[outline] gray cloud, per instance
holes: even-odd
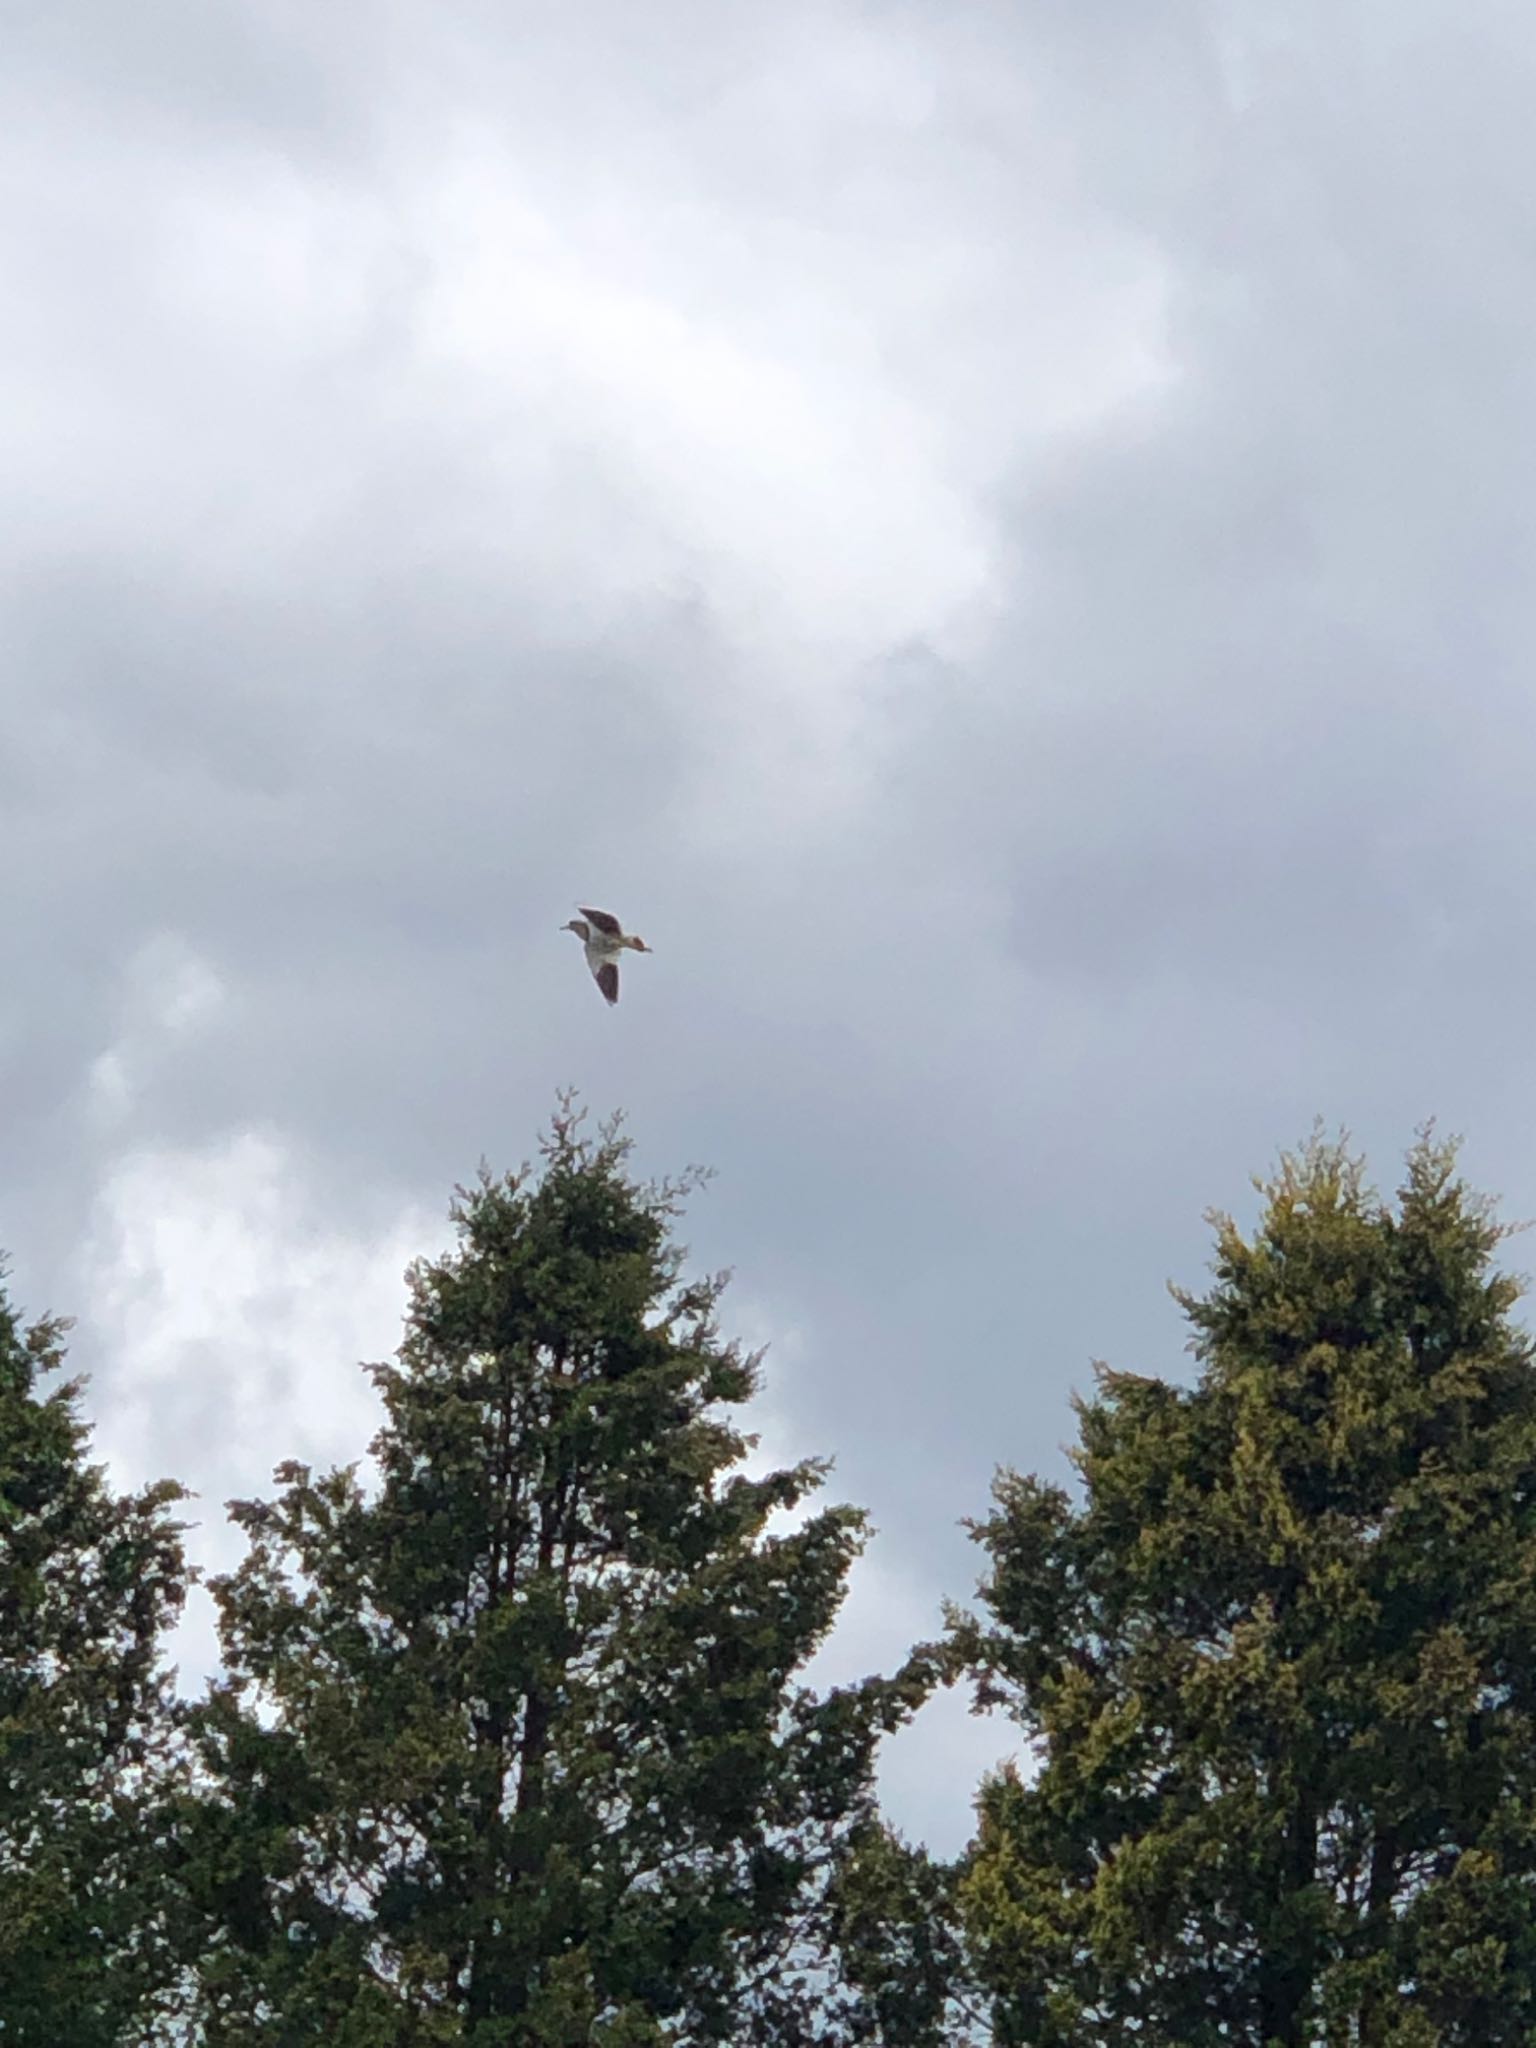
[[[366,1425],[351,1360],[388,1348],[403,1248],[479,1158],[524,1157],[560,1083],[630,1109],[644,1166],[719,1165],[688,1232],[701,1262],[736,1266],[742,1319],[774,1344],[765,1413],[785,1454],[827,1449],[883,1531],[836,1660],[890,1657],[973,1572],[956,1518],[980,1510],[995,1461],[1057,1468],[1090,1357],[1177,1372],[1184,1335],[1163,1279],[1199,1280],[1207,1202],[1245,1203],[1247,1174],[1321,1113],[1350,1121],[1385,1175],[1422,1114],[1469,1132],[1468,1170],[1528,1213],[1530,808],[1531,236],[1520,85],[1536,36],[1515,13],[1283,7],[862,7],[430,8],[185,10],[34,10],[0,49],[0,244],[15,292],[0,367],[0,635],[8,742],[0,763],[6,1146],[0,1222],[24,1301],[76,1309],[106,1448],[221,1494],[259,1490],[271,1455],[353,1456]],[[902,1818],[950,1843],[979,1761],[1008,1739],[940,1715],[892,1777]],[[609,901],[656,946],[607,1015],[559,927],[574,899]]]

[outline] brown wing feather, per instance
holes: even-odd
[[[578,905],[583,916],[587,918],[598,931],[616,937],[621,935],[622,928],[618,920],[612,914]]]
[[[610,1006],[618,1001],[619,991],[619,975],[617,965],[611,961],[606,961],[595,967],[593,971],[598,987]]]

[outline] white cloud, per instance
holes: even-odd
[[[1024,132],[1000,98],[991,57],[962,39],[836,12],[786,18],[771,36],[705,35],[718,75],[685,120],[655,104],[649,70],[600,72],[589,35],[546,28],[534,66],[490,52],[454,71],[452,34],[424,31],[413,74],[391,73],[376,110],[390,168],[268,148],[236,128],[187,176],[180,135],[131,130],[117,137],[110,181],[90,155],[51,181],[48,219],[16,222],[13,257],[27,281],[25,334],[10,360],[10,467],[69,535],[157,536],[217,585],[277,592],[381,498],[408,500],[420,548],[450,548],[472,575],[546,593],[551,620],[578,589],[583,634],[639,591],[698,589],[754,653],[745,686],[803,715],[839,697],[855,664],[912,636],[968,645],[1002,570],[1005,544],[993,495],[1034,440],[1080,428],[1163,375],[1164,268],[1149,247],[1085,204],[1043,101]],[[58,270],[61,247],[89,259],[113,350],[83,350],[79,310]],[[581,147],[556,112],[561,80],[602,116],[604,148]],[[54,134],[24,127],[10,145],[19,180]],[[965,148],[937,149],[935,130],[958,119],[977,125]]]
[[[470,407],[486,427],[485,463],[502,477],[518,549],[560,547],[559,569],[619,590],[695,573],[730,618],[777,635],[812,634],[832,655],[857,656],[886,640],[939,626],[983,591],[990,569],[991,533],[946,475],[928,417],[876,373],[850,381],[835,364],[790,356],[753,332],[750,307],[701,307],[670,291],[665,260],[645,276],[614,276],[600,235],[526,202],[515,160],[488,148],[453,165],[436,196],[443,262],[422,314],[423,350],[460,406]],[[597,452],[621,511],[622,546],[598,551],[579,520],[551,520],[547,492],[556,469],[579,468]],[[707,262],[715,224],[685,216],[671,228]],[[643,235],[645,207],[635,205],[632,229]]]
[[[338,1222],[305,1170],[297,1150],[276,1136],[244,1132],[199,1148],[146,1148],[117,1158],[105,1173],[78,1266],[79,1319],[91,1347],[111,1362],[95,1444],[119,1485],[137,1485],[170,1471],[200,1497],[189,1511],[200,1523],[188,1542],[193,1561],[212,1571],[237,1563],[243,1541],[223,1519],[224,1500],[267,1493],[275,1464],[293,1456],[323,1468],[360,1459],[379,1422],[379,1405],[358,1362],[390,1356],[398,1344],[407,1263],[445,1237],[441,1222],[409,1208],[369,1224]],[[175,1644],[185,1686],[193,1687],[217,1662],[209,1601],[195,1594]]]
[[[227,991],[219,976],[182,937],[173,933],[158,933],[139,944],[121,976],[113,1041],[91,1060],[84,1081],[83,1106],[87,1118],[96,1126],[118,1127],[131,1113],[143,1087],[188,1040],[211,1025],[225,1006]]]

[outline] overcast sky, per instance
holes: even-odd
[[[1210,1204],[1252,1213],[1249,1179],[1321,1116],[1350,1126],[1388,1187],[1422,1117],[1466,1134],[1465,1171],[1516,1216],[1536,1213],[1531,935],[1536,839],[1536,190],[1529,171],[1536,18],[1512,0],[870,0],[374,0],[53,0],[8,8],[0,28],[0,950],[0,1231],[22,1307],[73,1313],[101,1450],[122,1482],[173,1472],[201,1493],[200,1559],[234,1560],[219,1503],[266,1489],[277,1458],[352,1459],[375,1426],[358,1360],[394,1349],[408,1258],[443,1245],[453,1182],[528,1157],[560,1083],[629,1114],[642,1170],[715,1165],[685,1232],[701,1265],[736,1268],[726,1328],[772,1347],[759,1425],[778,1455],[835,1454],[834,1494],[869,1506],[880,1529],[824,1672],[888,1667],[976,1577],[959,1517],[982,1513],[997,1462],[1059,1473],[1091,1359],[1182,1376],[1184,1331],[1163,1283],[1201,1283]],[[895,1818],[946,1851],[965,1840],[973,1783],[1009,1730],[934,1706],[888,1761]],[[608,905],[653,944],[610,1014],[560,925],[578,901]],[[201,1606],[179,1639],[189,1685],[212,1654]]]

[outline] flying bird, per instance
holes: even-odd
[[[641,938],[624,932],[618,920],[606,912],[580,906],[582,913],[580,918],[570,920],[562,929],[574,932],[583,942],[587,963],[602,994],[610,1005],[616,1004],[619,996],[618,960],[625,948],[647,953],[652,950]]]

